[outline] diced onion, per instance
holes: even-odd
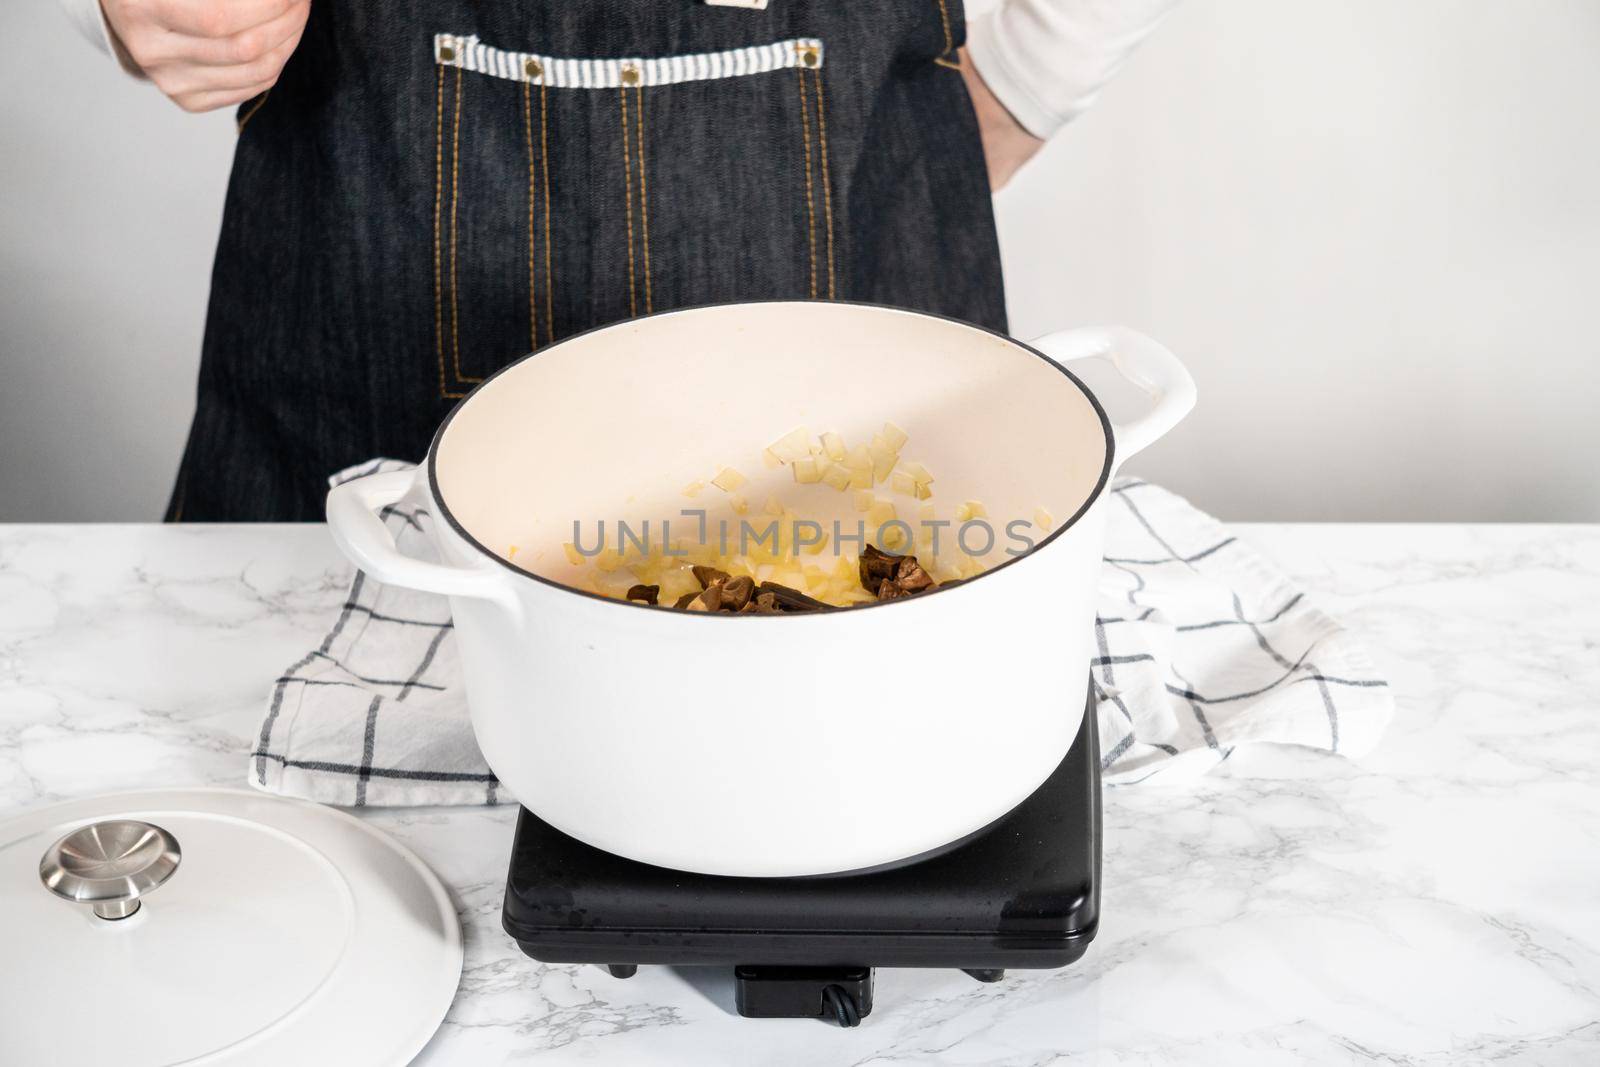
[[[712,484],[726,492],[731,492],[746,483],[747,479],[736,469],[729,467],[724,467],[712,480]]]
[[[658,583],[661,587],[658,596],[658,603],[666,605],[673,604],[686,593],[698,593],[702,587],[687,566],[680,566],[661,575]]]
[[[881,483],[886,480],[898,461],[898,455],[894,453],[883,453],[873,452],[873,458],[874,462],[873,475],[875,483]]]
[[[830,537],[803,544],[800,538],[814,536],[816,529],[795,530],[801,517],[784,506],[778,495],[769,495],[761,511],[777,522],[776,537],[747,540],[744,555],[730,556],[727,541],[711,544],[681,540],[646,551],[602,546],[594,557],[586,557],[573,542],[562,546],[567,560],[577,569],[569,584],[620,599],[633,584],[660,586],[660,603],[671,605],[702,588],[690,565],[715,567],[732,575],[791,586],[830,604],[842,606],[874,602],[877,592],[861,587],[858,556],[844,554],[842,545],[836,546],[830,566],[824,556]],[[937,512],[931,503],[933,475],[922,463],[900,460],[910,435],[890,421],[865,444],[850,446],[837,430],[813,438],[805,427],[796,427],[761,452],[764,469],[791,466],[796,484],[824,484],[840,492],[851,491],[851,504],[865,519],[871,542],[890,552],[911,551],[912,544],[929,574],[942,581],[982,574],[987,564],[967,556],[936,558],[931,545]],[[739,469],[723,466],[708,482],[727,494],[729,508],[738,517],[752,513],[752,501],[738,491],[751,483]],[[891,493],[918,500],[919,524],[901,523]],[[954,509],[957,523],[989,517],[981,501],[966,500]],[[1049,532],[1056,520],[1041,506],[1034,511],[1035,525]],[[698,496],[708,483],[697,479],[682,489],[686,497]],[[504,558],[516,558],[520,547],[510,544]],[[881,497],[874,486],[886,483]]]
[[[793,430],[768,446],[768,450],[782,463],[792,463],[810,456],[811,435],[803,425]]]
[[[804,583],[804,577],[800,567],[789,565],[774,568],[769,580],[794,588],[801,588]]]

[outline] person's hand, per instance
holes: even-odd
[[[101,5],[116,42],[132,63],[171,99],[188,112],[201,112],[238,104],[271,88],[299,41],[309,14],[310,0],[101,0]]]
[[[1007,184],[1017,170],[1043,146],[1044,141],[1034,136],[1021,126],[988,87],[963,47],[960,51],[960,70],[975,108],[992,191],[997,191]]]

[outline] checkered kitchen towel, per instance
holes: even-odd
[[[1357,757],[1373,749],[1391,717],[1392,697],[1355,640],[1264,559],[1187,501],[1151,483],[1124,479],[1112,487],[1094,666],[1104,775],[1111,784],[1202,774],[1243,743],[1295,744]],[[249,781],[260,789],[340,805],[439,805],[508,803],[474,743],[461,688],[447,599],[386,586],[358,573],[334,623],[321,644],[287,667],[272,687],[256,751],[250,756]],[[425,531],[432,517],[416,492],[383,514],[403,552],[434,559]],[[380,459],[333,476],[332,483],[408,465]]]

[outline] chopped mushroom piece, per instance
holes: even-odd
[[[720,610],[722,606],[722,584],[716,584],[707,588],[689,602],[686,608],[690,611],[713,612]]]
[[[924,591],[934,586],[934,581],[921,566],[915,556],[902,556],[898,563],[894,580],[906,593],[915,593]]]
[[[884,552],[869,544],[863,551],[859,560],[859,567],[861,583],[868,591],[876,593],[882,582],[894,580],[899,558]]]
[[[690,568],[694,576],[701,584],[703,589],[708,589],[728,581],[731,576],[727,572],[707,566],[695,565]]]
[[[863,552],[859,562],[861,586],[880,599],[889,599],[915,595],[939,587],[914,555],[892,555],[869,545]]]
[[[797,590],[771,581],[762,582],[760,588],[762,594],[770,594],[781,608],[787,611],[820,610],[826,609],[830,606]]]
[[[636,601],[652,605],[657,605],[660,589],[659,585],[634,584],[626,591],[626,599],[630,601]]]
[[[721,610],[740,611],[749,603],[755,592],[755,582],[750,576],[741,576],[728,579],[720,584]]]

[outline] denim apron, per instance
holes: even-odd
[[[271,92],[245,104],[214,270],[194,421],[167,515],[170,521],[320,520],[328,474],[376,455],[421,459],[443,415],[480,380],[518,357],[588,328],[676,307],[754,299],[831,299],[897,304],[1004,329],[1005,315],[997,245],[977,123],[954,59],[964,26],[960,0],[771,0],[765,9],[678,0],[327,0],[314,4],[302,42]]]

